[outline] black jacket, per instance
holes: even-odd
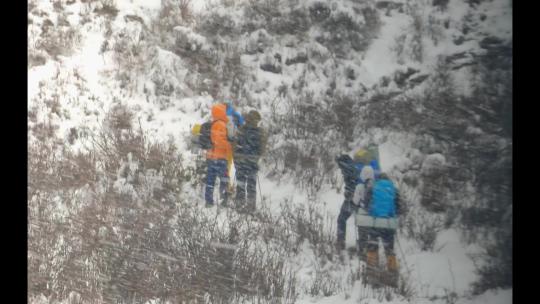
[[[349,155],[344,154],[340,156],[335,159],[338,165],[341,170],[345,184],[345,191],[344,195],[346,201],[352,201],[357,183],[357,179],[359,175],[358,171],[354,165],[354,162]]]
[[[262,131],[259,127],[246,124],[240,127],[236,135],[236,139],[233,145],[234,153],[234,158],[237,160],[244,160],[246,159],[254,161],[258,161],[263,152],[263,136]]]

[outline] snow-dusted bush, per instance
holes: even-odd
[[[195,27],[197,31],[208,37],[216,36],[229,37],[238,35],[240,32],[235,20],[232,15],[217,11],[211,11],[209,14],[203,17],[198,21],[196,27]]]
[[[429,4],[426,2],[410,2],[405,5],[405,12],[409,15],[411,19],[408,26],[408,30],[397,36],[393,49],[400,64],[410,61],[415,61],[421,63],[424,61],[425,57],[431,55],[426,53],[428,47],[427,43],[431,43],[435,46],[445,39],[445,31],[448,27],[449,20],[447,19],[447,15],[439,13],[441,9],[444,10],[448,1],[434,1],[433,4]],[[432,5],[441,8],[433,10]]]
[[[434,250],[434,247],[438,232],[442,231],[444,228],[444,217],[441,215],[435,215],[418,208],[413,208],[407,215],[403,224],[402,227],[407,236],[417,242],[421,250],[429,251]]]
[[[29,52],[28,52],[31,65],[37,65],[43,62],[45,53],[47,58],[58,59],[58,56],[69,56],[80,43],[82,37],[79,26],[62,23],[61,20],[65,20],[65,16],[61,15],[55,23],[48,18],[44,19],[40,26],[38,23],[29,25]]]
[[[428,210],[434,212],[442,212],[447,210],[448,204],[445,191],[448,187],[447,179],[448,173],[445,166],[445,159],[443,155],[437,153],[428,155],[423,161],[421,170],[422,184],[421,192],[422,194],[420,204]]]
[[[99,4],[95,11],[98,15],[103,15],[108,17],[109,18],[114,19],[117,15],[119,11],[116,5],[116,1],[114,0],[99,0],[98,2]]]
[[[161,2],[161,7],[157,18],[153,20],[154,32],[161,35],[166,34],[172,32],[173,28],[177,26],[191,24],[194,20],[194,15],[192,9],[192,0],[166,0]]]
[[[270,19],[268,26],[269,31],[278,35],[283,35],[290,34],[295,35],[300,37],[308,31],[311,25],[311,23],[307,12],[303,9],[296,9],[289,12],[284,13],[280,14],[280,16]]]
[[[353,50],[357,52],[362,52],[366,50],[371,41],[376,35],[380,26],[380,22],[378,19],[377,11],[369,7],[364,7],[363,19],[359,19],[347,12],[341,11],[331,14],[321,25],[322,34],[316,37],[316,41],[320,43],[334,53],[337,58],[345,58]]]
[[[111,35],[110,39],[105,41],[112,53],[113,62],[118,66],[115,70],[116,79],[119,83],[120,88],[133,92],[138,88],[139,76],[144,74],[147,70],[152,48],[150,48],[148,38],[150,34],[144,26],[139,24],[138,26],[123,28],[117,31],[110,29]]]
[[[44,144],[31,145],[29,164],[32,179],[29,186],[29,296],[33,299],[45,298],[49,301],[60,301],[74,297],[86,302],[111,302],[128,299],[144,302],[153,298],[183,302],[194,301],[205,295],[215,302],[269,301],[279,298],[292,303],[296,297],[294,275],[283,261],[289,249],[286,242],[288,231],[283,229],[276,230],[278,218],[273,218],[268,207],[258,224],[231,213],[223,223],[179,195],[184,172],[172,143],[139,143],[137,149],[122,151],[118,145],[129,136],[131,121],[130,111],[121,105],[115,105],[106,117],[106,123],[100,135],[107,138],[96,142],[87,155],[72,154],[66,149],[57,149],[52,143],[57,143],[55,133],[36,138]],[[71,178],[84,169],[83,183],[68,184],[65,175]],[[261,251],[261,242],[266,242],[269,247]]]
[[[267,157],[269,163],[276,165],[275,169],[283,173],[289,173],[295,178],[296,182],[304,188],[316,191],[322,186],[323,181],[327,180],[332,177],[326,174],[333,165],[333,157],[337,152],[327,149],[330,145],[339,148],[343,143],[341,140],[336,146],[336,140],[343,139],[330,136],[336,134],[322,123],[317,123],[327,113],[321,104],[315,104],[315,102],[304,103],[296,101],[291,103],[291,110],[282,117],[274,119],[280,122],[278,129],[283,137],[284,143],[273,147],[269,149]],[[311,98],[305,97],[307,102]]]

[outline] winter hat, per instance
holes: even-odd
[[[379,174],[379,179],[384,179],[388,180],[390,179],[388,175],[386,173],[382,172]]]
[[[353,158],[355,162],[360,162],[366,164],[370,162],[372,157],[368,151],[364,149],[360,149],[356,151]]]
[[[246,116],[246,122],[256,124],[261,121],[261,116],[259,112],[255,110],[251,110]]]
[[[233,103],[231,98],[226,97],[226,98],[223,99],[223,103],[229,107],[233,106]]]

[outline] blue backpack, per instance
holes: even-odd
[[[372,196],[369,214],[374,217],[380,217],[387,218],[396,216],[396,206],[395,202],[396,196],[396,189],[394,185],[390,180],[386,179],[376,179],[372,189]]]

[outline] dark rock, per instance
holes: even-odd
[[[277,52],[274,56],[275,59],[280,63],[282,62],[282,58],[280,54],[278,53]]]
[[[460,52],[458,53],[457,53],[450,55],[445,58],[446,63],[449,64],[450,64],[456,61],[456,60],[463,59],[468,57],[468,53],[466,52]]]
[[[135,15],[129,15],[129,14],[124,16],[124,19],[126,22],[131,21],[138,22],[142,25],[145,26],[144,20],[139,16]]]
[[[463,36],[460,36],[452,41],[455,43],[453,44],[460,45],[465,41],[465,37]]]
[[[321,2],[316,2],[314,5],[309,8],[310,14],[311,19],[315,22],[320,22],[324,20],[329,17],[331,12],[329,7],[325,3]]]
[[[383,10],[384,9],[389,10],[396,9],[401,10],[403,7],[403,3],[397,3],[393,1],[379,1],[377,2],[376,3],[376,8],[379,9]]]
[[[447,9],[446,8],[448,4],[449,0],[433,0],[432,3],[433,6],[437,6],[443,9]]]
[[[381,78],[381,82],[380,86],[383,87],[387,87],[390,83],[390,78],[388,76],[384,76]]]
[[[503,41],[497,37],[489,36],[480,41],[480,47],[484,48],[485,49],[490,49],[499,47],[502,45]]]
[[[356,79],[355,70],[352,68],[347,68],[345,74],[346,72],[346,77],[351,80],[355,80]]]
[[[477,64],[476,62],[463,62],[463,63],[455,65],[450,69],[454,70],[458,70],[462,68],[467,66],[471,66]]]
[[[470,30],[469,26],[465,25],[462,27],[462,32],[465,36],[466,35],[468,34]]]
[[[466,0],[466,1],[469,5],[470,7],[474,7],[478,5],[479,4],[485,0]]]
[[[409,82],[412,85],[410,86],[415,86],[420,84],[426,80],[429,76],[428,74],[421,74],[423,75],[419,75],[410,79]]]
[[[281,74],[282,71],[281,66],[272,64],[270,63],[264,63],[266,64],[261,64],[260,67],[262,70],[278,74]]]
[[[46,19],[46,21],[45,19],[42,26],[45,28],[45,27],[54,26],[54,24],[50,19]]]
[[[406,71],[399,71],[395,73],[394,78],[395,83],[397,84],[399,88],[401,88],[405,85],[408,78],[419,71],[419,70],[414,69],[409,67]]]
[[[306,54],[304,53],[299,53],[298,55],[294,57],[289,59],[289,57],[285,62],[285,64],[289,66],[290,65],[300,63],[306,63],[308,60],[308,58]]]

